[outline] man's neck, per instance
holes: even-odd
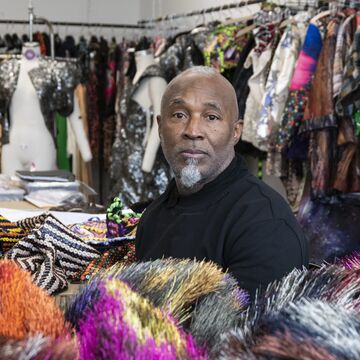
[[[199,191],[203,188],[205,184],[203,183],[198,183],[191,187],[186,187],[182,185],[180,180],[176,178],[175,177],[176,186],[178,191],[181,196],[188,196],[193,194]]]

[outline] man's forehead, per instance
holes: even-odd
[[[164,95],[164,100],[169,103],[179,103],[185,99],[189,92],[193,96],[200,95],[198,96],[204,95],[214,99],[213,102],[219,102],[224,100],[229,93],[229,89],[226,89],[224,85],[217,82],[213,79],[209,79],[209,77],[202,76],[197,79],[189,79],[190,75],[183,78],[177,79],[177,81],[171,84],[167,89]]]

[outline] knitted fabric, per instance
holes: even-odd
[[[47,215],[42,225],[34,229],[6,254],[6,258],[13,260],[22,268],[31,272],[34,283],[51,294],[53,294],[67,287],[67,280],[75,276],[81,271],[94,259],[100,256],[99,252],[91,246],[86,244],[57,219],[51,215]]]
[[[116,264],[120,262],[124,264],[130,264],[136,261],[135,250],[135,240],[123,240],[119,245],[108,250],[103,253],[100,257],[95,259],[91,261],[84,271],[80,274],[79,279],[81,281],[87,281],[93,279],[95,275],[99,273],[101,270],[105,270]]]
[[[20,240],[27,235],[28,231],[26,231],[15,223],[11,222],[1,215],[0,216],[0,256],[9,250]]]

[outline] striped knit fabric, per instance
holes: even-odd
[[[70,230],[53,216],[49,214],[45,218],[43,224],[38,227],[33,229],[29,234],[20,241],[6,254],[6,258],[15,261],[22,268],[31,272],[34,283],[51,294],[61,291],[67,287],[67,281],[72,279],[76,274],[85,269],[90,262],[100,256],[99,252],[89,245],[85,243]]]
[[[41,225],[45,220],[48,215],[48,214],[45,213],[38,216],[27,218],[17,221],[16,224],[21,228],[28,232]]]
[[[0,256],[4,255],[7,251],[11,249],[17,242],[27,235],[28,231],[26,231],[20,227],[15,223],[11,222],[0,214]]]

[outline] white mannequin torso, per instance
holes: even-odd
[[[2,172],[9,175],[13,175],[18,170],[51,170],[56,169],[56,152],[53,139],[45,123],[45,120],[42,114],[38,97],[29,77],[28,72],[39,65],[38,59],[40,55],[40,49],[38,43],[28,43],[23,46],[18,83],[11,100],[9,111],[11,122],[9,137],[9,144],[4,145],[2,151]]]
[[[158,133],[158,127],[156,119],[156,116],[160,114],[161,106],[161,98],[167,86],[165,79],[161,77],[150,77],[144,80],[133,95],[132,99],[138,103],[147,112],[147,129],[143,144],[146,146],[142,165],[142,170],[146,172],[151,172],[154,164],[158,148],[160,144],[160,141]],[[150,65],[155,64],[155,60],[152,54],[149,50],[137,51],[135,57],[137,71],[133,80],[134,85],[140,78],[144,72]],[[150,108],[153,112],[153,119],[151,119]]]
[[[29,76],[29,71],[39,66],[40,49],[38,43],[26,43],[23,47],[17,86],[10,103],[9,112],[11,124],[9,134],[9,143],[3,146],[1,160],[2,170],[3,174],[12,175],[18,170],[31,170],[35,171],[48,170],[53,170],[57,168],[56,161],[56,150],[53,138],[48,129],[40,107],[40,103],[34,87]],[[88,140],[81,120],[79,107],[77,101],[74,101],[74,111],[69,118],[72,125],[81,154],[84,161],[89,161],[92,157]]]

